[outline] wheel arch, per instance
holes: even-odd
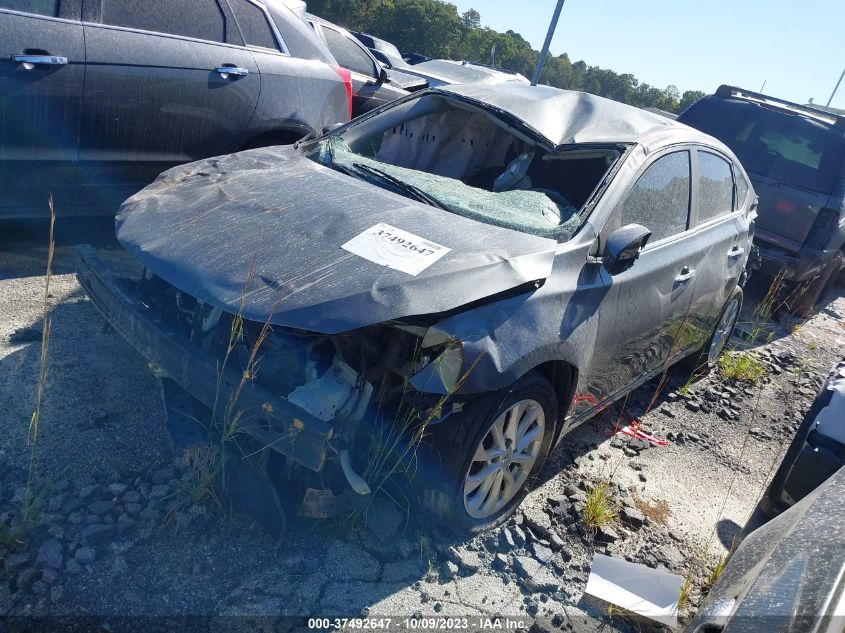
[[[578,379],[578,369],[569,362],[561,360],[550,360],[537,366],[533,369],[548,380],[554,389],[558,399],[558,417],[556,421],[555,442],[563,426],[561,422],[566,416],[574,394]]]

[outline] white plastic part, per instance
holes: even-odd
[[[360,495],[367,495],[371,494],[371,490],[366,481],[359,475],[355,472],[351,464],[349,454],[347,449],[340,450],[340,461],[343,472],[351,488]]]
[[[336,358],[329,369],[319,378],[297,388],[289,394],[287,399],[292,403],[304,409],[322,421],[330,421],[339,416],[354,421],[362,418],[371,397],[373,388],[371,383],[365,381],[359,392],[357,385],[359,375],[347,364]]]

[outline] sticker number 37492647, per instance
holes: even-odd
[[[451,249],[384,223],[380,223],[361,233],[342,245],[343,249],[377,264],[416,276],[448,253]]]

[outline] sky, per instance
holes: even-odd
[[[567,52],[572,62],[583,59],[587,64],[637,76],[639,80],[662,89],[673,83],[680,90],[700,90],[710,93],[724,82],[758,92],[765,81],[764,93],[797,102],[825,104],[845,66],[845,0],[698,0],[566,0],[551,50],[555,56]],[[557,0],[446,0],[456,5],[461,13],[473,7],[481,14],[481,24],[499,31],[515,30],[540,50]],[[845,79],[830,106],[845,109]]]

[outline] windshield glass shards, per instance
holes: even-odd
[[[563,241],[572,237],[582,223],[579,211],[618,156],[613,149],[550,152],[513,133],[487,113],[461,108],[441,97],[428,97],[413,105],[407,117],[399,117],[388,110],[338,134],[331,134],[306,148],[306,155],[319,163],[423,203],[485,223]]]

